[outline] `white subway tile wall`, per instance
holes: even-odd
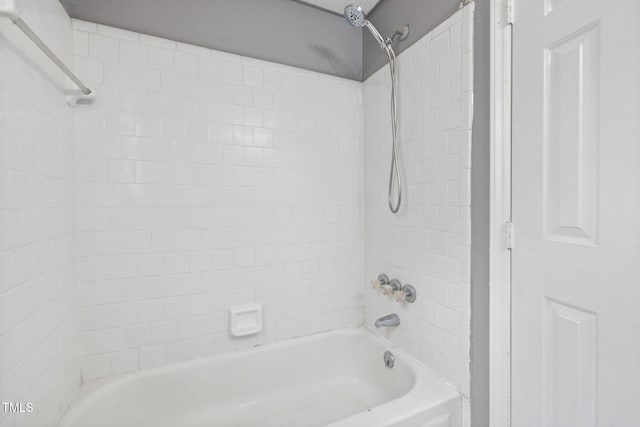
[[[392,215],[387,206],[387,194],[391,148],[391,127],[389,117],[390,77],[386,68],[380,70],[364,83],[365,218],[365,272],[368,280],[375,279],[380,272],[416,287],[418,298],[414,304],[398,303],[368,288],[366,292],[365,323],[370,327],[375,319],[388,313],[397,312],[401,320],[400,328],[377,331],[407,351],[468,397],[470,384],[469,364],[470,308],[470,173],[472,82],[472,5],[458,12],[398,57],[400,161],[403,172],[403,204],[399,214]]]
[[[0,22],[0,244],[0,348],[12,350],[0,352],[0,390],[3,400],[33,402],[37,410],[29,417],[0,413],[0,426],[53,425],[77,389],[81,376],[85,380],[118,374],[336,328],[372,324],[377,317],[397,311],[401,318],[400,328],[375,331],[399,345],[463,393],[469,396],[470,252],[470,173],[472,90],[472,5],[463,9],[399,56],[400,138],[404,199],[400,214],[392,216],[386,205],[391,147],[388,70],[384,67],[363,84],[307,71],[78,20],[70,20],[57,0],[25,1],[21,4],[27,21],[97,93],[96,104],[69,109],[64,103],[63,90],[69,83],[55,66],[8,21]],[[228,333],[228,307],[253,302],[264,304],[264,330],[252,338],[232,338]],[[382,272],[416,287],[419,298],[414,305],[394,303],[363,285]]]
[[[78,197],[79,288],[81,308],[82,376],[87,379],[137,370],[315,332],[361,324],[363,317],[364,250],[362,209],[362,87],[360,83],[77,20],[73,20],[76,72],[97,90],[96,105],[75,109]],[[228,307],[253,302],[264,304],[264,330],[255,337],[238,339],[228,336]]]
[[[8,19],[0,19],[0,357],[0,395],[2,402],[21,403],[24,411],[26,403],[33,403],[33,413],[16,413],[0,408],[0,427],[29,425],[53,426],[80,385],[76,251],[75,190],[75,167],[73,129],[73,110],[66,105],[64,95],[68,83],[60,70]],[[58,0],[20,1],[23,18],[64,61],[71,65],[73,44],[71,22]]]

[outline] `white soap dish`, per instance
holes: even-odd
[[[247,305],[231,307],[229,311],[230,316],[229,321],[231,335],[237,337],[250,335],[259,333],[262,329],[262,308],[261,304],[250,304],[252,305]]]

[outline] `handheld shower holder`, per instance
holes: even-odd
[[[401,30],[397,30],[388,37],[385,40],[386,45],[390,47],[396,37],[400,37],[401,42],[402,41],[406,40],[409,34],[410,30],[410,29],[409,25],[405,25]]]

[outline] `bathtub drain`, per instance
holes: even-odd
[[[393,368],[395,364],[395,358],[393,354],[389,351],[386,351],[384,354],[384,363],[387,368]]]

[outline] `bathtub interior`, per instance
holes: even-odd
[[[264,346],[248,351],[225,354],[124,376],[97,387],[89,383],[74,404],[59,427],[126,426],[301,426],[310,427],[327,425],[399,400],[414,390],[425,375],[410,358],[398,350],[395,367],[391,370],[383,365],[383,352],[390,348],[389,344],[364,329],[335,331]],[[436,402],[450,399],[457,394],[436,379],[421,395],[424,400]]]

